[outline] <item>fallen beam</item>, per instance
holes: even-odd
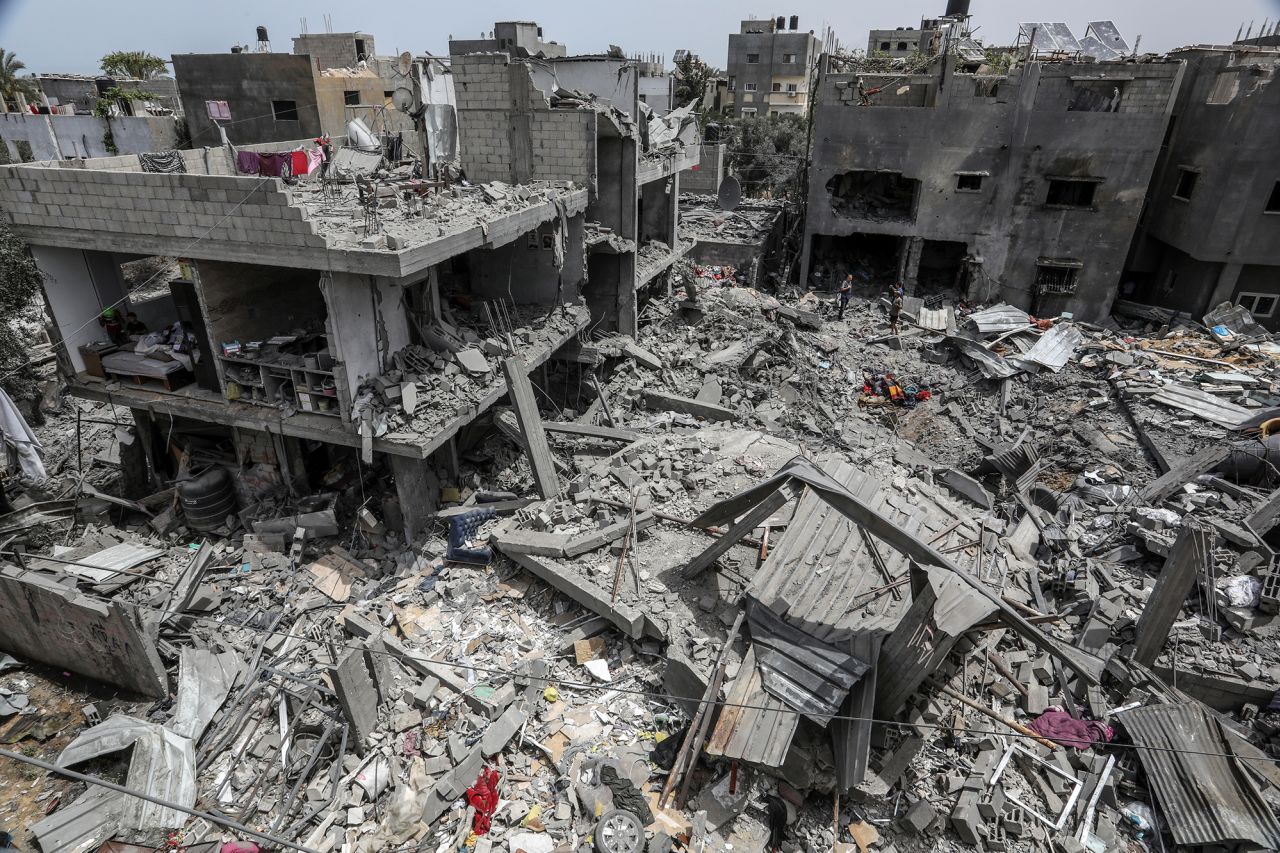
[[[507,555],[521,566],[588,609],[606,618],[631,639],[638,639],[643,635],[645,619],[641,611],[622,602],[610,603],[610,592],[595,584],[586,578],[565,570],[538,556],[513,552]]]
[[[644,437],[638,431],[579,423],[549,422],[544,422],[543,427],[546,432],[611,440],[630,443]]]
[[[725,533],[692,560],[682,571],[681,576],[686,579],[693,579],[698,577],[736,544],[747,536],[758,526],[791,500],[791,494],[785,489],[779,489],[757,506],[748,512]]]
[[[557,475],[554,458],[548,445],[536,399],[523,362],[518,356],[511,356],[503,361],[503,369],[510,397],[529,457],[534,479],[540,495],[545,498],[555,497],[561,493],[561,486]]]
[[[736,421],[736,414],[731,410],[720,406],[697,401],[693,399],[651,390],[644,393],[645,404],[648,408],[660,411],[670,411],[702,418],[711,421]]]
[[[1136,636],[1133,658],[1141,664],[1150,667],[1163,647],[1188,595],[1191,591],[1201,570],[1207,565],[1214,536],[1192,519],[1184,519],[1183,525],[1136,625]]]

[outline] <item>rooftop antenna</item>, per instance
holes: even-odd
[[[1237,34],[1235,41],[1239,42],[1242,37],[1244,26],[1242,22],[1238,29]]]
[[[304,16],[300,20],[300,34],[306,35],[308,31],[308,27],[307,20]]]
[[[326,32],[330,34],[333,32],[333,27],[331,14],[327,13],[324,16]]]
[[[1250,38],[1252,34],[1253,25],[1253,21],[1251,20],[1250,24],[1245,36],[1246,39]]]

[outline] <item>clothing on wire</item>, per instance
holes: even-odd
[[[139,153],[137,156],[143,172],[152,173],[186,173],[185,161],[177,150],[167,150],[167,151],[148,153]]]

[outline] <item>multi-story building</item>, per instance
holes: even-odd
[[[810,78],[821,52],[821,42],[812,31],[800,32],[798,16],[791,16],[789,20],[781,16],[775,19],[741,21],[739,33],[729,35],[727,70],[732,113],[734,117],[762,115],[773,113],[804,113],[808,108]]]
[[[584,293],[595,327],[634,334],[646,295],[666,284],[671,267],[693,246],[678,233],[679,173],[699,162],[697,124],[684,109],[665,117],[653,113],[641,101],[644,72],[640,64],[619,57],[567,56],[533,60],[516,55],[517,51],[485,51],[451,55],[457,97],[463,171],[471,180],[519,183],[535,178],[569,180],[590,187],[586,242],[587,278]],[[469,48],[471,43],[453,41],[453,48]]]
[[[1184,77],[1160,152],[1145,211],[1127,268],[1123,293],[1135,300],[1189,312],[1197,318],[1225,300],[1245,306],[1267,328],[1280,328],[1280,142],[1280,47],[1240,43],[1227,46],[1196,46],[1173,51],[1168,57],[1185,63]]]
[[[898,27],[894,29],[870,30],[866,52],[868,56],[876,54],[897,58],[905,58],[917,53],[923,52],[922,46],[923,30],[919,28]]]
[[[1071,312],[1085,320],[1105,316],[1116,291],[1182,74],[1183,63],[1174,58],[1143,61],[1041,60],[1036,54],[1022,55],[1005,74],[977,74],[982,54],[961,68],[943,43],[926,69],[872,74],[856,60],[826,55],[820,67],[814,109],[810,175],[801,280],[827,282],[855,269],[882,286],[897,278],[909,286],[932,283],[958,287],[976,300],[1006,300],[1041,315]],[[948,21],[942,40],[965,38],[963,16]]]
[[[542,29],[536,22],[507,21],[496,23],[492,31],[478,39],[470,40],[449,38],[450,56],[477,53],[505,52],[514,55],[550,58],[567,56],[567,46],[554,41],[544,41]]]
[[[349,177],[339,182],[303,178],[295,185],[237,169],[237,152],[224,145],[179,152],[184,172],[148,173],[136,156],[0,167],[0,207],[45,276],[45,292],[70,393],[132,409],[151,471],[173,477],[173,442],[215,442],[234,447],[260,484],[281,483],[299,496],[321,491],[325,476],[356,476],[375,468],[395,480],[406,534],[414,539],[440,501],[441,481],[458,483],[458,434],[506,394],[502,360],[517,354],[521,371],[533,370],[586,327],[583,231],[587,184],[529,179],[519,186],[431,188],[407,176],[380,180],[374,197],[349,178],[370,173],[379,159],[340,147],[329,168]],[[120,266],[143,255],[181,259],[178,272],[128,288]],[[105,307],[132,312],[157,336],[114,337],[97,319]],[[280,150],[274,144],[238,147],[239,154]]]
[[[452,82],[446,65],[430,57],[378,57],[374,37],[366,33],[303,34],[293,39],[293,53],[270,52],[265,41],[258,52],[237,48],[232,52],[216,54],[174,54],[173,64],[193,146],[221,144],[223,132],[231,143],[243,144],[345,135],[347,123],[358,117],[375,133],[401,134],[406,149],[420,154],[425,142],[412,115],[425,105],[453,109]]]

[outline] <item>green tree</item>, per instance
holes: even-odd
[[[144,51],[114,51],[101,58],[101,69],[105,74],[115,76],[126,76],[134,79],[147,80],[167,70],[166,62],[161,58]]]
[[[36,372],[28,363],[32,358],[33,341],[22,326],[31,326],[32,308],[42,283],[42,277],[25,243],[12,232],[7,225],[0,223],[0,384],[15,400],[32,398],[39,393]]]
[[[713,82],[718,75],[717,71],[692,53],[687,53],[675,63],[674,74],[676,82],[674,106],[681,107],[693,101],[700,101],[704,96],[707,86]],[[695,106],[695,112],[701,112],[700,106]]]
[[[793,190],[806,160],[807,133],[804,114],[795,113],[774,113],[763,116],[746,116],[724,127],[729,134],[727,164],[731,173],[737,176],[746,195],[779,197],[786,195]]]
[[[15,54],[0,47],[0,94],[6,101],[12,103],[16,107],[19,94],[29,99],[34,99],[36,95],[36,89],[32,81],[28,78],[18,76],[26,68],[25,63],[17,59]]]

